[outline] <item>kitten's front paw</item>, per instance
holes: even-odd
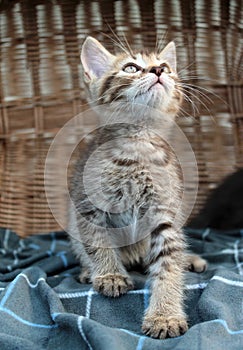
[[[142,327],[142,331],[147,335],[152,337],[155,338],[163,339],[167,337],[176,337],[181,335],[185,333],[188,329],[187,320],[183,317],[166,317],[158,316],[152,317],[154,316],[148,316],[150,317],[145,316]]]
[[[121,275],[122,274],[105,274],[107,275],[100,276],[96,276],[93,281],[93,285],[94,289],[103,294],[106,296],[113,297],[118,297],[122,294],[123,294],[132,289],[133,289],[133,284],[129,277]]]
[[[201,257],[197,255],[189,254],[187,257],[187,269],[190,271],[200,273],[204,272],[207,268],[207,261],[202,258]]]

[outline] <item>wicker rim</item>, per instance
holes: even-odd
[[[50,212],[45,198],[43,172],[46,155],[51,141],[60,128],[72,117],[87,108],[81,75],[79,55],[81,44],[87,35],[92,35],[99,39],[111,50],[116,50],[109,36],[113,37],[112,30],[121,38],[123,32],[133,47],[146,47],[151,50],[156,42],[156,38],[164,38],[164,42],[176,40],[181,76],[187,78],[188,83],[202,87],[192,96],[188,88],[188,95],[196,106],[193,111],[190,105],[185,106],[186,114],[193,117],[180,117],[180,124],[191,143],[197,158],[200,178],[198,198],[194,213],[201,207],[207,194],[226,174],[243,165],[243,96],[242,57],[242,4],[240,0],[215,2],[206,0],[146,1],[131,0],[127,1],[26,1],[2,1],[0,8],[0,156],[0,225],[12,228],[22,235],[38,232],[44,232],[59,229]],[[66,210],[60,193],[56,198],[61,210]],[[207,96],[202,97],[202,91]],[[211,93],[203,89],[210,89]]]

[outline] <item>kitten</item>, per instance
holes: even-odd
[[[228,230],[235,229],[243,229],[243,170],[242,168],[226,177],[222,182],[211,194],[208,198],[204,206],[198,215],[192,219],[192,221],[188,225],[194,228],[211,228]]]
[[[205,261],[194,255],[187,255],[185,239],[176,216],[180,217],[182,189],[182,179],[179,166],[175,155],[164,140],[151,131],[145,120],[144,124],[132,124],[124,123],[104,126],[95,133],[95,139],[89,143],[87,150],[78,160],[71,187],[71,196],[74,205],[70,210],[69,231],[74,251],[82,267],[80,282],[91,281],[95,290],[107,296],[117,297],[133,288],[133,283],[126,269],[142,262],[149,272],[151,280],[151,295],[149,307],[146,311],[142,327],[144,333],[156,338],[175,337],[186,332],[188,327],[186,316],[183,309],[183,273],[188,266],[201,273],[205,268]],[[178,77],[176,71],[176,47],[172,41],[160,53],[124,52],[113,56],[94,38],[88,37],[82,46],[81,59],[90,103],[122,106],[122,102],[134,107],[138,103],[144,106],[143,118],[152,119],[146,112],[147,107],[155,108],[163,112],[166,118],[173,121],[182,103],[182,94],[178,86]],[[103,192],[108,197],[109,210],[106,203],[101,201],[96,207],[86,193],[83,176],[87,160],[98,148],[99,162],[103,165],[102,180]],[[117,244],[118,229],[127,234],[125,228],[131,224],[132,234],[138,238],[125,244]],[[100,186],[91,179],[89,185],[95,196]],[[127,108],[124,115],[133,115],[132,108]],[[125,207],[124,211],[114,212],[116,206]]]

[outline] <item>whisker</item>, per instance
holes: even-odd
[[[198,123],[198,121],[196,117],[194,116],[196,115],[192,115],[181,106],[179,108],[179,113],[180,113],[182,117],[189,119],[189,118],[191,119],[196,123]]]
[[[211,82],[212,84],[213,80],[212,79],[203,77],[203,78],[198,77],[200,76],[194,75],[189,75],[191,76],[181,77],[181,76],[179,77],[180,81],[185,81],[189,82],[191,80],[202,81]]]
[[[208,101],[207,102],[213,103],[212,99],[207,95],[204,92],[200,91],[200,87],[196,86],[196,87],[189,84],[181,84],[180,87],[184,88],[186,90],[190,90],[191,92],[195,92],[196,95],[196,93],[199,94],[201,97],[206,98],[204,99]]]
[[[168,34],[168,30],[164,31],[163,35],[158,40],[158,32],[156,36],[155,51],[156,55],[159,55],[160,54],[162,50],[165,45],[165,41]]]
[[[198,108],[190,97],[181,89],[180,88],[180,92],[183,96],[185,100],[185,101],[189,102],[190,106],[191,104],[192,110],[194,117],[195,119],[196,114],[199,114],[199,110]]]
[[[124,32],[122,33],[123,37],[124,40],[128,50],[131,56],[131,57],[136,58],[134,54],[128,41],[126,37]]]
[[[186,90],[187,93],[191,95],[194,99],[206,109],[210,117],[214,123],[216,123],[214,118],[211,113],[211,112],[206,104],[194,93],[193,92],[195,91]],[[200,114],[199,111],[198,106],[197,108],[198,114]]]
[[[101,33],[105,36],[109,38],[112,43],[122,51],[126,53],[128,55],[130,54],[126,47],[125,46],[120,40],[119,43],[115,37],[115,39],[110,36],[109,34],[103,33]]]
[[[102,33],[102,34],[110,39],[113,43],[113,44],[121,49],[121,51],[125,52],[126,54],[131,56],[131,57],[135,58],[132,50],[130,46],[124,33],[121,34],[123,34],[123,38],[125,42],[125,44],[122,42],[120,37],[115,32],[107,22],[106,23],[106,24],[109,29],[114,37],[114,38],[108,34],[104,33]]]
[[[209,98],[207,95],[200,91],[201,90],[205,91],[205,92],[210,94],[217,98],[227,106],[228,106],[226,102],[221,96],[217,94],[213,91],[204,87],[191,84],[184,84],[190,86],[192,88],[196,89],[201,92],[201,94]]]
[[[197,62],[196,61],[195,59],[194,61],[190,63],[186,66],[181,69],[178,73],[179,74],[181,74],[181,72],[186,71],[193,65]],[[196,71],[195,72],[196,74]]]
[[[113,85],[115,86],[112,86],[101,95],[100,99],[103,99],[113,91],[111,90],[113,90],[117,89],[117,85]],[[126,87],[127,85],[125,82],[124,84],[121,84],[120,83],[119,88]],[[122,96],[123,92],[123,90],[116,98],[116,99],[121,96]]]

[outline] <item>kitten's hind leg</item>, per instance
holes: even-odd
[[[79,276],[79,278],[80,282],[86,284],[91,283],[91,272],[90,268],[86,266],[86,267],[84,266],[82,267],[81,268],[81,272]]]
[[[192,272],[202,273],[203,272],[207,269],[207,261],[199,256],[199,255],[189,253],[186,257],[186,269]]]
[[[81,272],[79,276],[79,279],[81,283],[91,283],[91,268],[92,264],[90,259],[86,252],[84,247],[81,241],[77,240],[72,237],[70,240],[72,249],[75,255],[79,261],[81,269]]]

